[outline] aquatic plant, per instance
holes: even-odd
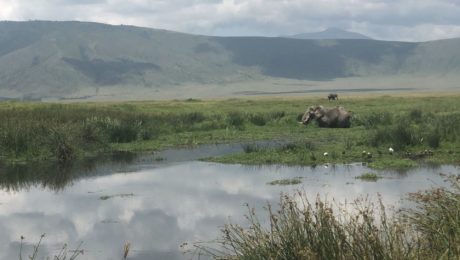
[[[194,255],[206,255],[216,259],[459,259],[460,252],[460,177],[454,176],[449,179],[452,184],[452,189],[440,188],[412,194],[409,199],[415,203],[414,207],[388,215],[380,197],[377,204],[365,198],[359,199],[350,204],[337,204],[317,197],[313,203],[309,201],[305,193],[301,191],[293,195],[281,194],[279,206],[275,208],[268,204],[266,208],[268,223],[262,222],[255,210],[247,205],[248,211],[246,219],[250,226],[246,227],[228,222],[221,230],[221,236],[214,241],[195,242],[191,251]]]
[[[246,228],[237,224],[226,224],[221,230],[221,238],[211,242],[199,242],[194,244],[196,250],[216,259],[358,259],[406,259],[412,255],[412,246],[408,241],[408,237],[402,232],[403,224],[396,221],[388,219],[382,204],[378,207],[365,200],[355,201],[355,214],[348,213],[344,208],[340,209],[335,208],[331,203],[318,198],[311,204],[304,193],[300,191],[297,195],[291,196],[285,194],[281,196],[278,210],[269,205],[266,208],[268,215],[268,222],[265,226],[259,219],[254,209],[248,206],[248,213],[246,217],[250,227]]]
[[[383,178],[381,177],[375,173],[371,172],[367,172],[369,173],[364,173],[360,175],[355,177],[356,179],[360,179],[366,181],[376,181],[380,178]]]
[[[68,250],[68,248],[67,244],[64,244],[58,253],[58,254],[53,256],[53,260],[75,260],[79,255],[83,255],[83,251],[84,252],[81,248],[81,247],[83,243],[82,241],[77,247],[75,250]],[[33,245],[33,250],[32,255],[28,256],[28,260],[35,260],[37,259],[41,244],[46,234],[43,233],[40,237],[39,242],[38,240],[37,244]],[[20,243],[19,254],[19,260],[23,260],[22,259],[23,242],[25,238],[26,237],[22,236],[19,238],[21,239]],[[71,253],[70,256],[67,254]]]
[[[243,151],[246,153],[253,153],[259,151],[261,150],[259,149],[263,149],[260,146],[260,145],[252,143],[248,143],[250,144],[244,144],[243,147]]]
[[[436,188],[429,190],[410,194],[409,199],[415,203],[416,207],[405,209],[403,213],[409,223],[415,230],[419,236],[419,245],[423,250],[420,259],[458,259],[460,256],[460,175],[453,175],[448,177],[451,187],[449,188]]]
[[[131,245],[130,242],[125,242],[123,249],[123,260],[126,260],[130,250]]]

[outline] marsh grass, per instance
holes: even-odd
[[[251,114],[249,117],[249,121],[253,124],[258,126],[262,126],[266,125],[267,121],[265,117],[263,115],[259,114]]]
[[[396,170],[405,170],[419,166],[418,165],[418,163],[414,161],[409,159],[393,158],[384,158],[386,159],[376,160],[371,162],[367,165],[371,168],[381,170],[389,169]]]
[[[389,214],[383,205],[381,197],[376,203],[364,198],[356,200],[349,204],[338,204],[334,201],[322,200],[318,196],[314,202],[309,201],[304,192],[291,195],[282,194],[278,207],[268,205],[265,209],[267,216],[265,221],[261,221],[254,208],[248,207],[246,218],[248,226],[243,226],[231,223],[225,225],[221,230],[221,236],[213,241],[194,243],[194,249],[190,252],[196,255],[206,255],[216,259],[458,259],[460,255],[460,193],[459,178],[456,176],[450,179],[453,189],[436,189],[412,194],[409,199],[414,203],[415,207]]]
[[[54,160],[65,163],[84,157],[115,151],[150,151],[178,146],[230,142],[253,142],[259,140],[286,140],[294,145],[293,149],[260,149],[256,152],[246,153],[247,159],[242,157],[224,158],[224,162],[305,164],[350,162],[363,160],[359,153],[363,150],[386,151],[392,146],[397,151],[393,157],[401,156],[404,151],[424,150],[428,148],[439,150],[447,149],[455,151],[460,147],[460,111],[457,104],[458,96],[453,95],[448,97],[391,97],[352,99],[342,99],[346,108],[353,110],[352,127],[348,129],[322,129],[313,124],[306,127],[297,123],[297,114],[301,117],[306,105],[320,102],[316,98],[295,99],[266,99],[251,100],[237,99],[204,101],[200,100],[108,103],[56,104],[9,102],[0,102],[0,159],[11,162],[35,160]],[[436,152],[430,160],[453,161],[452,157],[443,152]],[[318,151],[327,151],[332,157],[315,156],[317,160],[310,160],[310,154]],[[384,151],[383,156],[374,156],[373,160],[389,159]]]
[[[243,113],[234,111],[227,113],[227,122],[229,125],[234,127],[238,129],[242,129],[245,121],[245,117]]]
[[[76,260],[79,255],[83,255],[84,251],[81,247],[83,243],[82,241],[77,247],[77,248],[73,250],[69,250],[67,244],[64,244],[60,250],[59,250],[58,254],[53,256],[52,260]],[[45,238],[45,234],[42,234],[37,244],[33,245],[32,255],[28,256],[27,259],[32,260],[37,260],[39,255],[40,247],[44,238]],[[23,260],[22,253],[23,255],[23,249],[24,236],[21,236],[18,260]]]
[[[424,113],[419,109],[413,109],[406,115],[402,115],[398,116],[396,124],[386,124],[374,125],[373,133],[371,132],[369,140],[369,144],[375,147],[385,144],[390,145],[398,149],[403,149],[407,147],[421,146],[425,145],[432,148],[439,148],[442,142],[445,141],[455,142],[459,140],[460,134],[459,126],[460,124],[460,116],[458,113],[454,113],[434,115],[433,113]]]
[[[269,112],[267,115],[267,116],[270,120],[275,121],[280,119],[286,116],[287,115],[286,111],[272,111],[274,112]]]
[[[304,148],[309,151],[314,151],[318,148],[317,147],[314,142],[307,140],[308,141],[304,141],[303,144]]]
[[[421,192],[410,194],[409,199],[415,203],[416,207],[408,209],[402,212],[408,221],[419,235],[421,248],[427,248],[429,252],[424,252],[421,258],[428,259],[458,259],[460,256],[460,175],[449,176],[448,179],[452,187],[448,188],[437,188]]]
[[[221,237],[213,242],[203,243],[195,243],[195,248],[203,254],[206,254],[216,259],[406,259],[411,256],[413,248],[409,241],[408,236],[403,233],[404,225],[395,220],[389,220],[381,203],[378,207],[363,199],[354,202],[354,214],[350,213],[344,208],[339,208],[331,202],[323,201],[318,197],[313,203],[308,200],[304,192],[300,192],[296,195],[290,196],[285,194],[281,196],[278,210],[269,205],[266,208],[268,223],[262,222],[253,208],[248,207],[246,218],[249,226],[246,228],[237,224],[226,224],[221,230]]]
[[[359,179],[365,181],[372,181],[374,182],[381,178],[383,178],[375,173],[369,172],[368,173],[364,173],[354,178]]]
[[[369,113],[357,114],[354,116],[353,121],[354,124],[359,126],[363,126],[367,129],[372,129],[378,126],[383,125],[389,125],[393,124],[394,118],[393,120],[393,116],[390,112],[386,111],[384,112],[373,112]]]
[[[246,153],[252,153],[260,151],[262,149],[263,149],[260,145],[252,143],[248,143],[250,144],[244,144],[243,147],[243,151]]]
[[[0,156],[15,160],[44,159],[52,158],[63,162],[70,161],[86,153],[106,151],[112,144],[151,140],[157,139],[159,136],[193,131],[204,131],[224,128],[227,126],[220,114],[209,116],[200,111],[181,113],[159,113],[149,114],[130,108],[131,111],[118,111],[119,107],[113,108],[100,108],[87,105],[35,104],[29,106],[13,103],[12,108],[0,108],[0,117]],[[230,125],[241,127],[244,121],[238,121],[239,116],[233,116]]]

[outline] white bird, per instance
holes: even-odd
[[[391,146],[388,150],[390,154],[393,154],[394,150]]]
[[[328,156],[328,152],[324,152],[324,156]]]

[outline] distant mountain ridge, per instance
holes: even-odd
[[[182,85],[192,85],[213,84],[218,86],[236,82],[258,81],[266,79],[281,78],[300,80],[331,81],[338,78],[355,77],[409,75],[431,75],[446,77],[460,73],[460,39],[454,39],[420,43],[392,42],[361,39],[333,40],[308,40],[274,37],[220,37],[200,36],[161,30],[129,26],[115,26],[97,23],[33,21],[34,22],[0,22],[0,97],[6,98],[22,96],[34,98],[67,96],[84,88],[99,89],[121,88],[126,89],[138,87],[160,90],[179,90]]]
[[[372,40],[372,38],[362,34],[348,31],[337,28],[328,28],[328,29],[318,32],[308,33],[294,34],[296,35],[287,36],[288,38],[305,39],[315,39],[319,40],[324,39],[361,39]]]

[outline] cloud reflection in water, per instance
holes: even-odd
[[[310,199],[314,199],[318,193],[329,198],[335,198],[339,201],[350,200],[368,193],[375,198],[377,193],[381,193],[386,204],[398,205],[399,201],[406,193],[428,188],[434,185],[443,184],[442,178],[435,173],[457,172],[456,167],[444,166],[437,168],[421,168],[402,174],[387,172],[382,174],[385,178],[375,182],[364,182],[353,178],[370,170],[360,165],[352,165],[329,167],[299,167],[271,166],[251,167],[239,165],[226,165],[196,161],[194,162],[178,162],[150,168],[142,168],[137,171],[98,176],[94,176],[73,180],[72,184],[57,191],[51,191],[38,184],[28,186],[24,189],[19,188],[13,191],[0,190],[0,259],[16,259],[21,235],[30,243],[36,242],[42,233],[46,233],[45,245],[42,249],[45,254],[54,254],[64,242],[74,247],[82,240],[85,251],[84,259],[117,259],[121,258],[124,241],[130,241],[132,246],[131,259],[186,259],[179,250],[179,245],[186,241],[207,240],[218,236],[218,226],[222,225],[230,219],[234,222],[244,222],[245,209],[242,204],[247,203],[259,209],[268,202],[277,202],[280,192],[292,192],[296,189],[304,189]],[[287,186],[272,186],[265,183],[278,179],[298,177],[302,177],[301,185]]]

